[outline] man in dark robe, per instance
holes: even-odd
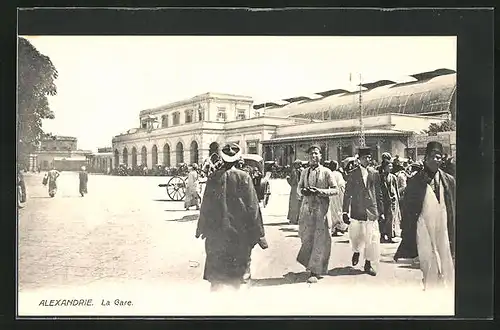
[[[211,283],[211,290],[217,290],[223,285],[229,285],[237,289],[245,279],[249,277],[249,268],[252,249],[257,243],[263,249],[267,248],[262,217],[256,192],[249,174],[235,167],[240,157],[240,147],[236,144],[228,144],[221,151],[221,156],[224,163],[221,168],[215,171],[207,181],[196,232],[196,237],[205,238],[206,260],[203,278]]]
[[[395,261],[402,258],[415,258],[418,256],[422,259],[419,255],[418,241],[423,238],[418,236],[418,223],[422,224],[426,220],[435,224],[430,233],[433,240],[433,251],[439,254],[447,254],[451,253],[453,260],[455,255],[455,179],[450,175],[438,168],[442,163],[443,146],[438,142],[429,142],[426,149],[426,154],[423,169],[409,179],[405,192],[402,226],[402,241],[394,257]],[[434,194],[438,206],[433,208],[443,207],[443,212],[437,210],[433,219],[421,219],[424,210],[425,202],[429,197],[428,190],[430,189]],[[437,225],[441,220],[441,214],[446,217],[443,219],[444,227],[440,232],[447,232],[446,236],[439,236],[434,232]],[[444,245],[449,245],[449,251],[438,251],[443,249],[436,248],[436,238],[438,244],[442,246],[442,241],[449,241]],[[441,261],[439,262],[440,273],[446,265]],[[440,255],[440,259],[444,259],[444,255]]]
[[[88,193],[87,188],[88,178],[88,174],[86,171],[86,167],[82,165],[81,170],[79,173],[79,191],[82,197],[84,197],[85,196],[83,195]]]

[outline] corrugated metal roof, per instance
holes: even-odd
[[[367,116],[371,116],[390,113],[415,114],[450,111],[450,104],[456,89],[456,73],[433,77],[427,80],[393,85],[388,87],[384,86],[363,91],[362,96],[363,113]],[[359,114],[359,93],[345,93],[325,97],[321,99],[293,103],[274,109],[266,109],[266,114],[274,116],[287,117],[299,117],[311,119],[328,120],[357,118]]]

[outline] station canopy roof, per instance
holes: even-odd
[[[391,113],[408,114],[417,115],[421,114],[442,113],[451,111],[451,103],[456,90],[456,71],[445,69],[415,74],[407,77],[407,79],[388,79],[362,84],[364,89],[361,93],[363,114],[367,116],[373,116]],[[281,117],[300,117],[309,119],[326,120],[352,119],[359,117],[359,91],[350,91],[345,88],[325,91],[315,93],[324,97],[317,99],[307,99],[286,104],[266,104],[256,105],[265,109],[267,115]]]

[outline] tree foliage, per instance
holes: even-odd
[[[433,136],[437,135],[438,132],[444,132],[455,131],[456,129],[456,122],[452,120],[449,119],[444,121],[439,124],[433,123],[430,124],[428,130],[426,130],[426,134]]]
[[[50,58],[40,53],[27,39],[18,37],[18,113],[17,124],[19,141],[18,142],[19,160],[23,161],[26,155],[33,151],[41,139],[46,135],[42,128],[42,119],[54,119],[54,114],[49,107],[48,96],[53,96],[57,94],[57,89],[55,83],[58,73]]]

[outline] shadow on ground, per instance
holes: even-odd
[[[299,235],[295,234],[296,235],[288,235],[285,237],[298,238],[299,238]]]
[[[153,201],[160,202],[184,202],[182,201],[177,201],[170,199],[153,199]]]
[[[165,212],[185,212],[194,211],[194,209],[187,210],[185,209],[166,209]]]
[[[187,215],[179,219],[175,219],[167,220],[165,221],[174,222],[184,222],[197,221],[199,217],[200,216],[196,214],[194,215]]]
[[[265,226],[279,226],[288,225],[291,223],[287,222],[282,222],[278,223],[269,223],[263,225]]]
[[[309,277],[309,273],[305,272],[295,273],[291,272],[286,274],[279,278],[252,279],[249,286],[257,286],[255,287],[264,286],[273,286],[291,284],[301,283],[305,283]]]
[[[349,244],[350,243],[349,240],[338,240],[340,241],[336,241],[336,243]]]
[[[328,273],[329,276],[341,276],[360,275],[365,273],[362,270],[354,268],[350,266],[345,266],[347,267],[339,267],[329,270]]]
[[[420,270],[420,269],[419,265],[411,264],[407,264],[405,265],[401,265],[397,268],[408,269]]]
[[[278,230],[285,232],[298,232],[298,229],[294,228],[281,228]]]

